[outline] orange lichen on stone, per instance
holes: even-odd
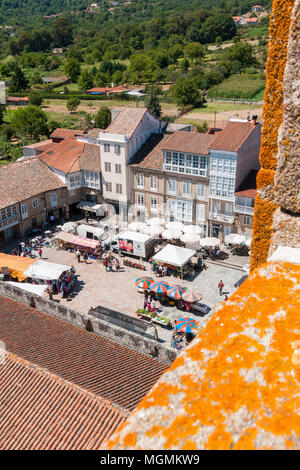
[[[277,165],[278,137],[279,128],[283,120],[283,80],[285,68],[287,60],[287,49],[292,10],[295,2],[294,0],[273,0],[273,9],[270,18],[269,34],[268,57],[266,71],[266,85],[264,97],[263,120],[261,148],[259,157],[262,169],[258,174],[257,183],[258,190],[273,184],[273,182]],[[254,212],[253,235],[253,239],[251,247],[251,258],[250,271],[267,260],[271,236],[271,229],[273,217],[276,207],[270,202],[268,207],[264,205],[264,213],[267,218],[267,228],[265,225],[259,195],[256,196],[256,205],[259,210]]]
[[[263,265],[252,274],[221,308],[217,310],[184,354],[177,359],[131,416],[123,429],[117,432],[117,441],[109,441],[106,448],[125,449],[140,447],[150,449],[296,449],[300,438],[299,394],[300,374],[300,361],[296,361],[295,348],[300,342],[300,267],[289,263],[270,263]],[[129,445],[127,436],[136,431],[136,445]],[[170,394],[162,400],[161,395]]]
[[[274,203],[270,202],[267,200],[262,200],[257,194],[255,201],[255,207],[254,209],[255,213],[253,225],[253,239],[251,247],[250,268],[251,273],[254,268],[267,261],[269,248],[270,246],[272,231],[273,215],[277,207]]]
[[[258,172],[256,181],[257,183],[257,188],[258,190],[262,188],[273,184],[274,183],[275,171],[267,169],[263,169],[263,168]]]

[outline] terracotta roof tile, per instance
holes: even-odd
[[[57,128],[50,136],[52,140],[52,138],[69,139],[69,138],[73,139],[78,135],[83,134],[84,131],[83,130],[75,129],[76,130],[71,129]]]
[[[216,134],[214,139],[210,144],[209,148],[215,150],[221,150],[226,151],[237,152],[242,145],[252,132],[259,126],[262,127],[258,122],[255,127],[251,122],[247,122],[229,121],[225,128],[220,132]]]
[[[258,171],[259,170],[252,169],[247,175],[237,189],[235,193],[236,196],[240,196],[247,197],[255,198],[256,196],[256,186],[257,188],[256,182],[256,178]]]
[[[79,161],[80,169],[100,172],[101,170],[100,148],[100,146],[93,144],[85,144],[84,146],[84,150],[81,156]]]
[[[198,154],[207,155],[209,154],[208,148],[212,141],[214,140],[215,136],[204,133],[192,132],[178,131],[173,134],[170,137],[165,143],[163,149],[168,150],[190,153],[194,153]]]
[[[118,113],[111,123],[105,131],[105,133],[125,135],[131,136],[134,132],[144,116],[147,111],[147,108],[122,108]]]
[[[142,167],[163,170],[163,153],[162,149],[166,144],[171,135],[152,134],[142,146],[138,152],[134,156],[132,163],[132,167]]]
[[[52,373],[81,387],[123,408],[133,410],[167,368],[165,364],[103,338],[91,332],[86,331],[62,320],[43,313],[19,303],[0,296],[0,324],[1,340],[6,344],[6,350],[46,369]]]
[[[0,365],[0,450],[88,450],[98,449],[103,441],[108,438],[127,417],[128,412],[116,408],[108,402],[85,390],[52,374],[41,368],[11,354],[7,352],[5,358]]]
[[[0,209],[20,202],[46,191],[55,190],[64,187],[63,182],[42,162],[37,158],[31,158],[0,167]]]
[[[38,155],[38,156],[43,162],[52,167],[65,173],[70,173],[75,172],[80,170],[79,163],[79,158],[83,152],[85,144],[74,139],[69,138],[58,143],[54,143],[48,146],[46,151]]]

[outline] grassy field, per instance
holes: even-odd
[[[208,93],[208,97],[218,99],[216,98],[231,99],[242,99],[253,100],[264,90],[265,84],[265,79],[260,78],[256,75],[247,74],[239,75],[241,74],[236,74],[231,76],[218,85],[214,86]]]

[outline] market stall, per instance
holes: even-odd
[[[25,257],[16,256],[2,253],[0,253],[0,273],[3,267],[8,267],[11,277],[18,279],[19,283],[25,280],[27,276],[23,273],[33,264],[36,263],[36,260],[31,258]]]
[[[52,293],[60,293],[64,296],[68,295],[70,291],[71,291],[76,280],[75,271],[69,266],[62,265],[42,260],[38,260],[38,261],[29,267],[24,274],[28,277],[32,284],[39,285],[46,285],[50,289]]]
[[[68,233],[63,232],[59,232],[59,233],[55,235],[55,239],[57,239],[58,246],[59,248],[68,249],[68,248],[77,249],[77,248],[86,252],[94,254],[97,249],[98,249],[100,245],[99,241],[86,238]]]
[[[9,284],[13,286],[21,289],[27,292],[32,293],[39,296],[43,296],[48,287],[47,285],[37,285],[29,283],[19,283],[11,281],[7,281],[6,284]]]
[[[191,259],[196,253],[196,251],[189,249],[180,247],[173,245],[169,244],[153,256],[153,260],[160,264],[165,265],[169,268],[173,269],[176,273],[178,269],[182,279],[184,272],[184,267],[189,263]]]

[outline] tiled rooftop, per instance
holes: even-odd
[[[84,150],[81,156],[79,161],[80,169],[85,170],[93,171],[97,171],[100,172],[101,168],[100,150],[100,146],[93,144],[85,144],[84,146]]]
[[[126,135],[131,136],[134,132],[141,121],[143,117],[147,111],[147,108],[122,108],[105,131],[106,133],[115,134]]]
[[[252,169],[247,175],[237,189],[235,193],[236,196],[240,196],[247,197],[255,198],[256,194],[256,175],[257,177],[258,170]]]
[[[215,138],[215,136],[210,134],[194,132],[193,133],[181,131],[178,131],[173,134],[170,137],[165,143],[163,149],[166,150],[179,151],[189,153],[193,153],[205,155],[209,154],[208,148],[211,143]]]
[[[43,313],[19,303],[0,296],[0,338],[5,344],[8,351],[28,361],[48,370],[52,373],[81,387],[123,408],[133,410],[167,368],[165,364],[103,338],[94,333],[85,331],[66,322]]]
[[[139,151],[135,155],[132,164],[133,167],[137,166],[140,167],[163,170],[163,153],[162,148],[164,148],[166,144],[171,137],[171,135],[152,134],[142,146]]]
[[[36,365],[6,352],[6,357],[0,365],[0,450],[91,450],[98,449],[103,441],[109,437],[126,418],[128,414],[126,411],[118,409],[105,400],[52,374]]]
[[[85,144],[76,140],[73,138],[67,138],[59,143],[54,143],[48,146],[45,152],[39,154],[38,158],[44,161],[47,165],[52,167],[65,173],[70,173],[75,172],[80,170],[79,165],[79,156],[83,153]]]
[[[75,129],[76,130],[70,129],[58,128],[49,136],[52,138],[68,139],[69,138],[73,139],[78,135],[83,134],[83,130]]]
[[[245,141],[256,128],[256,126],[260,126],[259,122],[255,127],[251,121],[247,122],[229,121],[228,123],[222,131],[216,134],[214,140],[210,144],[209,149],[237,152],[242,145]]]
[[[63,182],[42,162],[37,158],[30,158],[8,165],[0,166],[0,209],[10,206],[46,191],[55,190],[64,187]]]

